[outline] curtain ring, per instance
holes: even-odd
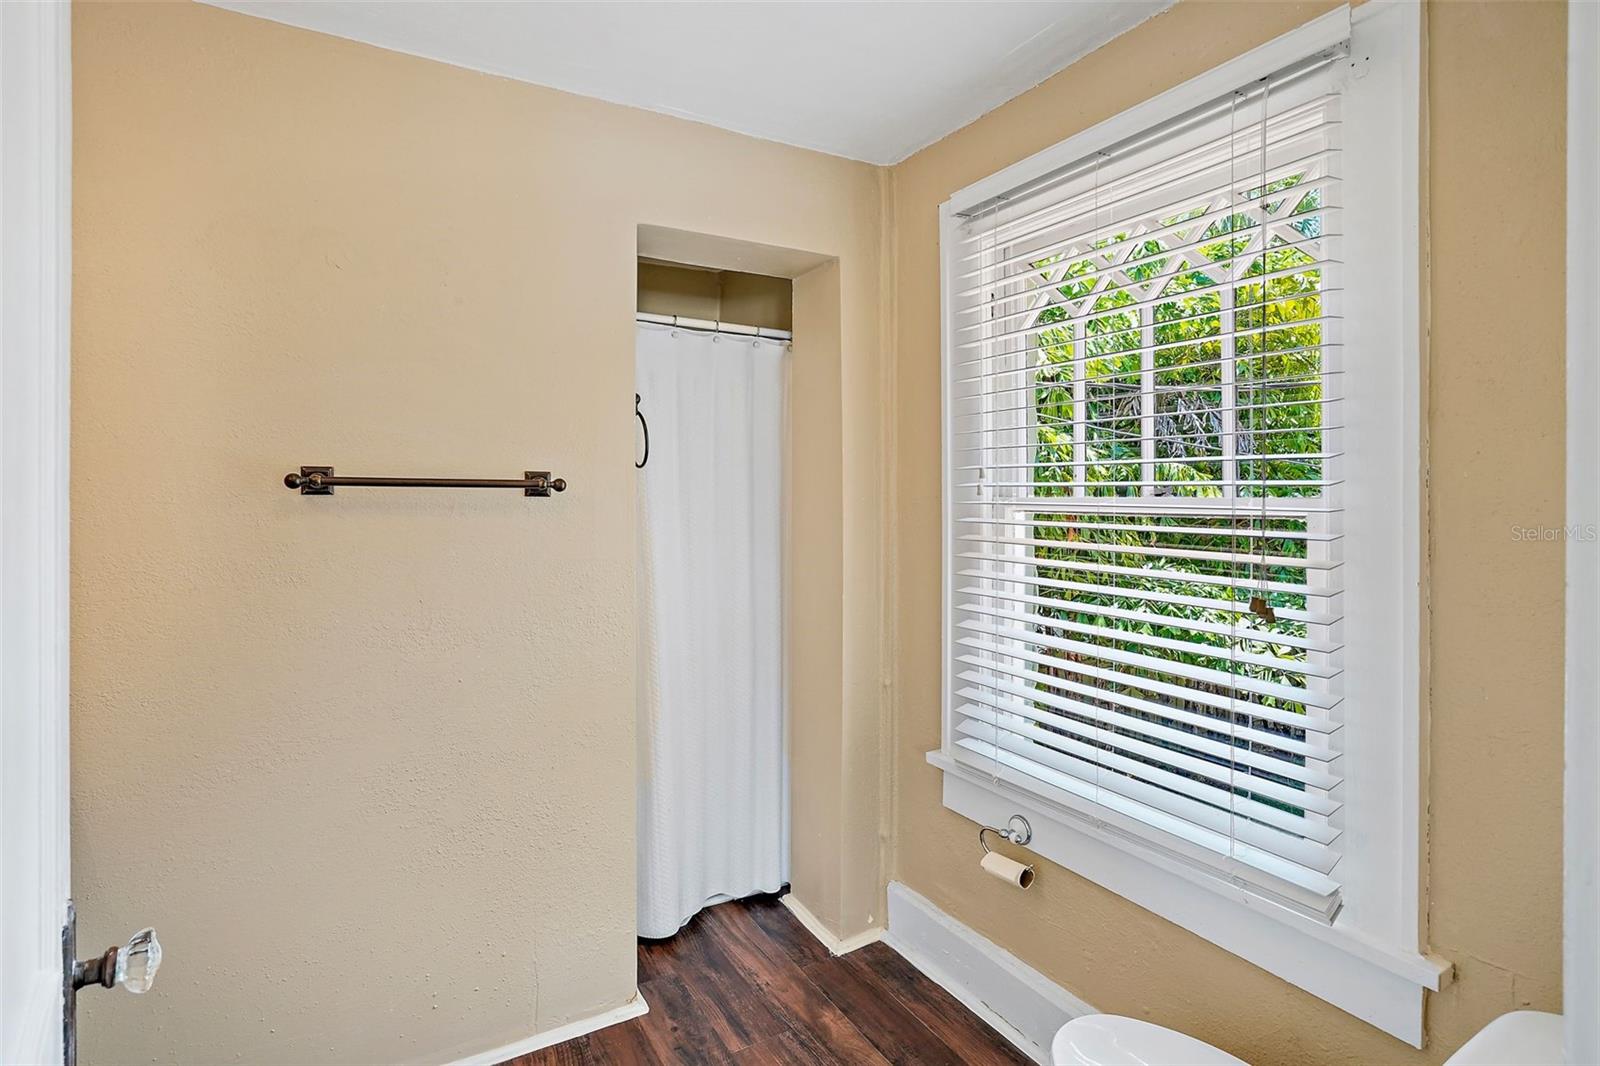
[[[647,464],[650,452],[650,440],[648,424],[640,408],[641,399],[640,394],[635,393],[635,414],[642,428],[644,446],[642,459],[635,462],[635,469],[641,469]]]

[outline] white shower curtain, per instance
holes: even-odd
[[[644,938],[670,937],[707,904],[780,888],[788,878],[789,813],[784,734],[781,581],[782,447],[786,343],[639,324],[635,381],[649,435],[649,462],[638,472],[639,538],[638,580],[639,652],[638,928]]]

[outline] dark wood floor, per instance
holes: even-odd
[[[516,1059],[502,1066],[589,1066],[593,1064],[813,1064],[964,1066],[971,1064],[1029,1064],[1028,1059],[890,948],[879,943],[833,958],[774,897],[762,897],[710,907],[669,941],[640,941],[638,986],[650,1005],[647,1015]]]

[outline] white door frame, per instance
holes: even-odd
[[[68,741],[68,485],[70,234],[70,5],[64,3],[0,3],[0,1063],[60,1063],[62,1059],[62,930],[69,892]]]
[[[1595,250],[1600,244],[1600,216],[1594,203],[1600,166],[1600,6],[1592,2],[1568,3],[1567,214],[1567,368],[1566,667],[1564,897],[1564,1041],[1566,1061],[1574,1065],[1600,1062],[1600,863],[1600,613],[1600,468],[1600,357],[1595,336],[1600,329],[1600,272],[1596,269]]]

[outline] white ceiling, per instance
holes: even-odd
[[[219,7],[511,78],[695,120],[747,134],[879,164],[896,162],[1003,103],[1164,8],[1174,0],[1038,0],[1034,2],[707,2],[607,3],[454,0],[202,0]]]

